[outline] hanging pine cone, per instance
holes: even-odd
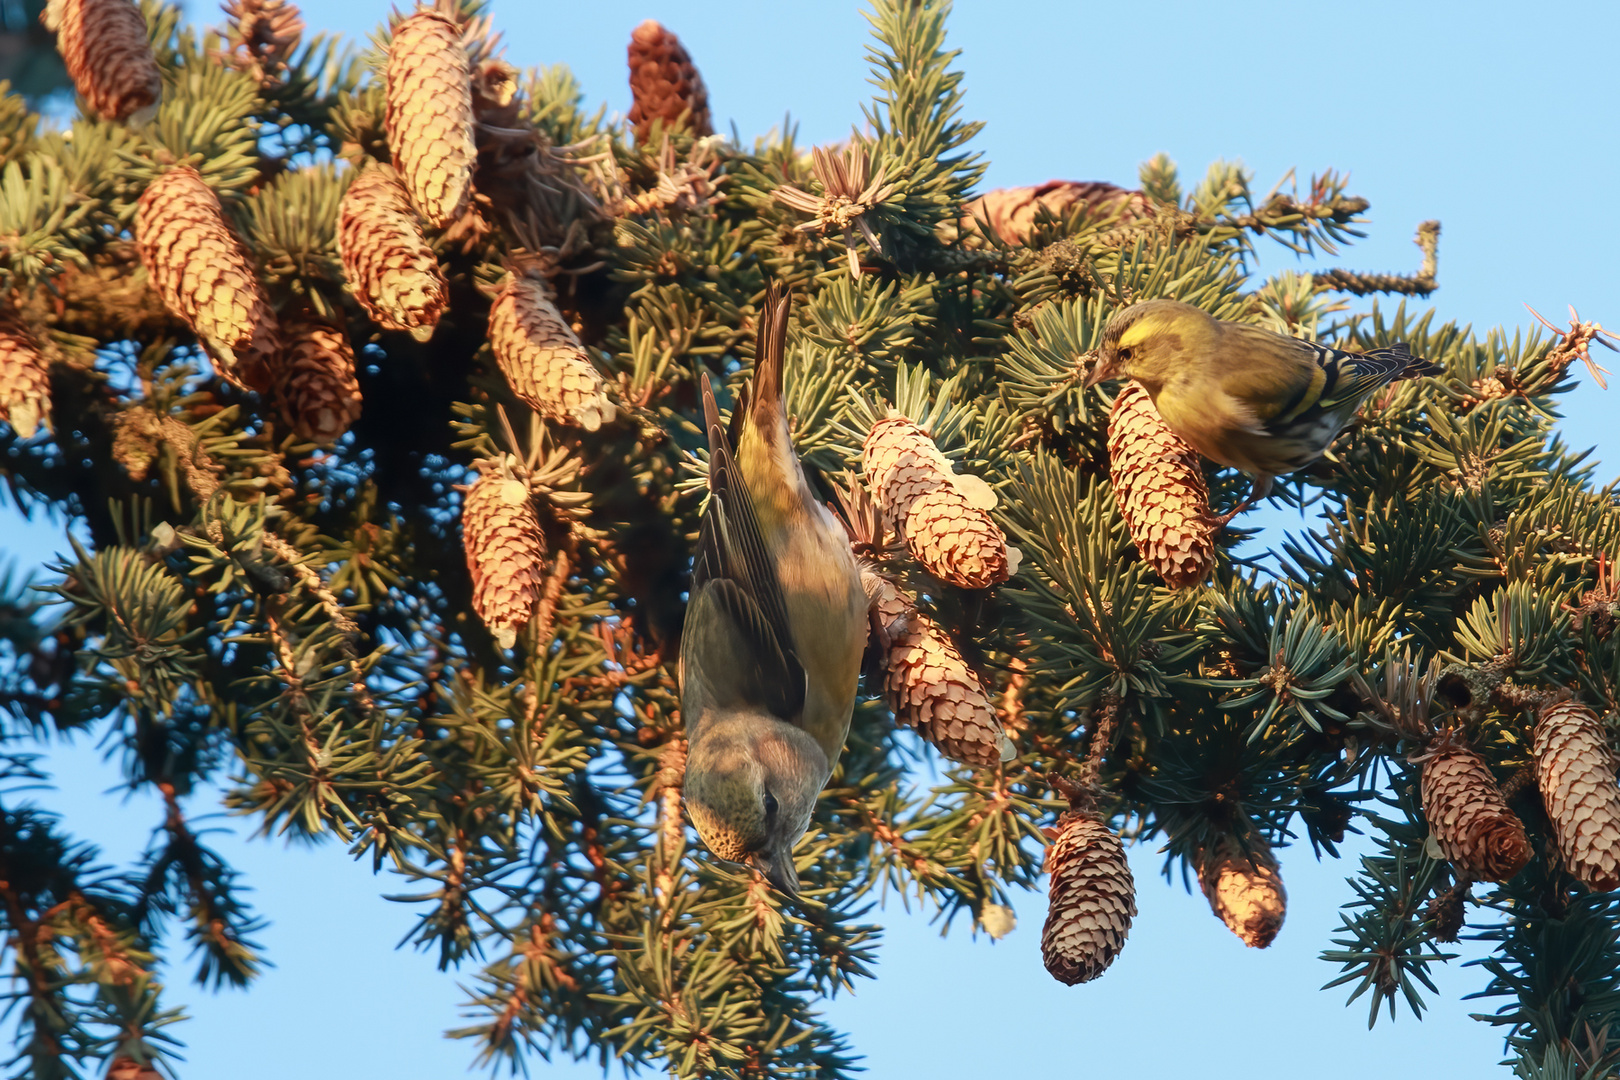
[[[386,72],[386,125],[390,154],[414,206],[428,226],[442,229],[458,219],[467,207],[476,155],[473,133],[472,74],[461,31],[453,19],[436,11],[424,9],[397,25],[390,44]]]
[[[356,378],[354,356],[347,334],[340,329],[314,321],[305,321],[283,326],[287,348],[278,370],[278,394],[283,414],[299,436],[325,446],[336,442],[360,416],[362,403],[360,389]]]
[[[1430,828],[1446,857],[1458,870],[1472,880],[1505,883],[1520,873],[1533,854],[1523,825],[1507,805],[1486,763],[1475,752],[1445,736],[1422,757],[1421,800]]]
[[[1055,841],[1046,853],[1045,868],[1050,877],[1049,912],[1041,935],[1044,964],[1053,977],[1068,985],[1089,981],[1106,971],[1123,947],[1136,911],[1133,879],[1121,842],[1109,827],[1086,812],[1071,809],[1060,817],[1053,831]]]
[[[513,271],[491,305],[488,336],[497,361],[515,395],[543,416],[593,432],[614,418],[617,410],[607,394],[603,379],[570,326],[553,303],[548,285],[537,269],[528,267]]]
[[[226,39],[231,48],[233,61],[252,74],[261,85],[284,79],[290,60],[300,41],[304,26],[298,6],[285,0],[228,0],[222,6],[227,18]]]
[[[1594,891],[1610,891],[1620,887],[1620,792],[1605,727],[1591,709],[1577,701],[1568,701],[1544,708],[1535,729],[1533,741],[1537,781],[1565,866],[1574,877]]]
[[[529,621],[543,585],[545,550],[544,536],[527,485],[513,477],[505,463],[482,461],[478,462],[479,479],[468,489],[462,511],[463,543],[473,587],[473,607],[503,650],[513,648],[517,635]]]
[[[19,438],[31,438],[42,423],[49,425],[49,394],[48,365],[37,340],[29,328],[13,313],[0,306],[0,420],[9,424]]]
[[[161,95],[162,79],[148,39],[146,21],[134,0],[50,0],[40,20],[57,34],[58,49],[77,90],[92,111],[111,121],[126,120],[141,124],[155,114]]]
[[[1004,244],[1015,246],[1027,243],[1038,214],[1044,209],[1060,220],[1077,205],[1086,204],[1094,214],[1105,215],[1118,214],[1118,223],[1124,224],[1149,216],[1151,212],[1149,201],[1141,192],[1127,190],[1106,182],[1052,180],[1040,185],[992,190],[963,205],[963,232],[973,236],[981,233],[980,219],[986,219],[995,234]]]
[[[1256,836],[1247,854],[1232,840],[1221,841],[1200,860],[1199,883],[1214,914],[1250,948],[1264,948],[1270,945],[1283,924],[1286,913],[1286,894],[1275,858],[1264,840]]]
[[[890,705],[897,721],[920,732],[933,745],[950,758],[977,767],[992,767],[1014,756],[1014,748],[1004,734],[993,707],[976,674],[970,669],[949,637],[930,617],[916,612],[905,622],[906,631],[892,643],[888,660],[887,690]]]
[[[272,364],[278,348],[275,318],[248,252],[226,221],[219,198],[194,168],[183,166],[167,170],[150,184],[137,202],[134,232],[140,258],[166,307],[190,327],[231,382],[256,392],[270,389]]]
[[[964,588],[984,588],[1007,580],[1017,569],[1018,556],[988,512],[996,503],[995,493],[978,477],[956,473],[923,427],[891,410],[888,417],[873,425],[863,446],[863,468],[868,484],[882,510],[885,524],[904,540],[911,554],[926,568],[941,579]]]
[[[634,29],[628,51],[628,60],[633,103],[627,120],[635,126],[637,143],[646,143],[654,120],[662,120],[666,130],[672,129],[684,114],[693,136],[704,137],[713,133],[706,88],[688,53],[675,34],[653,20],[647,20]]]
[[[410,332],[419,342],[429,339],[448,301],[448,285],[416,218],[398,174],[389,166],[373,164],[365,168],[350,185],[341,201],[337,241],[344,272],[354,295],[371,320],[384,329]]]
[[[1161,419],[1145,387],[1133,381],[1119,393],[1110,415],[1107,439],[1111,462],[1110,473],[1117,502],[1140,555],[1172,589],[1198,585],[1205,580],[1215,565],[1214,527],[1209,509],[1209,494],[1199,454]]]

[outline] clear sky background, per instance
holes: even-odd
[[[966,114],[988,123],[976,146],[990,161],[987,187],[1029,184],[1056,177],[1134,183],[1139,162],[1164,150],[1194,183],[1216,157],[1240,158],[1255,171],[1259,195],[1288,170],[1349,169],[1352,192],[1371,199],[1371,236],[1326,265],[1404,272],[1417,268],[1412,229],[1427,217],[1443,222],[1436,304],[1443,319],[1511,329],[1531,325],[1525,302],[1561,323],[1568,304],[1620,328],[1620,214],[1616,214],[1616,97],[1606,58],[1620,34],[1620,5],[1485,3],[1129,3],[959,0],[950,33],[966,75]],[[1047,976],[1038,956],[1044,895],[1020,897],[1018,930],[999,944],[957,933],[942,941],[924,917],[891,904],[878,977],[830,1004],[831,1020],[849,1032],[876,1078],[1023,1075],[1353,1078],[1390,1067],[1396,1075],[1487,1076],[1502,1056],[1501,1032],[1466,1016],[1493,1003],[1458,1000],[1486,982],[1478,968],[1444,967],[1428,1018],[1367,1026],[1364,1002],[1344,1008],[1345,990],[1317,991],[1337,970],[1316,958],[1337,928],[1351,862],[1315,862],[1306,844],[1280,853],[1291,904],[1287,924],[1269,951],[1248,950],[1211,915],[1202,897],[1164,883],[1152,848],[1132,850],[1140,913],[1122,957],[1097,983],[1067,989]],[[462,1074],[473,1048],[439,1036],[459,1023],[457,976],[435,972],[430,957],[393,949],[414,922],[409,906],[380,899],[408,884],[349,862],[338,845],[289,849],[221,816],[215,845],[244,871],[270,927],[260,937],[273,967],[251,991],[210,994],[188,984],[189,964],[172,973],[168,1001],[188,1008],[184,1077],[280,1080],[291,1075],[419,1080]],[[568,4],[494,0],[509,59],[519,66],[568,62],[591,100],[627,112],[625,46],[636,23],[655,17],[682,35],[709,86],[717,128],[733,120],[745,140],[779,125],[791,109],[802,146],[845,138],[870,94],[864,57],[868,26],[854,2],[741,3],[734,0],[605,0]],[[52,754],[59,787],[37,801],[67,811],[69,827],[119,862],[133,859],[162,815],[154,800],[118,793],[119,773],[84,739]],[[1567,440],[1598,449],[1600,480],[1613,479],[1620,453],[1615,394],[1584,383],[1568,400]],[[330,0],[304,7],[310,25],[362,39],[387,12],[383,0]],[[0,551],[35,566],[62,545],[60,524],[24,524],[0,509]],[[533,1063],[537,1077],[599,1076],[594,1066]],[[1297,265],[1282,249],[1264,252],[1267,273]],[[213,7],[192,1],[187,15],[214,20]]]

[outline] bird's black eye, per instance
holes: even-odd
[[[1128,362],[1132,359],[1133,351],[1131,348],[1123,348],[1118,350],[1117,355],[1118,359],[1123,362]]]
[[[772,818],[778,813],[778,801],[773,794],[766,792],[764,796],[764,811],[767,818]]]

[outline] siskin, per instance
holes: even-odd
[[[712,853],[725,860],[750,863],[777,889],[791,896],[799,893],[792,849],[809,825],[816,799],[832,772],[848,732],[867,629],[868,603],[846,533],[811,490],[791,443],[781,388],[789,302],[786,290],[772,286],[762,311],[754,377],[734,412],[729,431],[723,425],[706,375],[701,386],[710,449],[709,500],[703,516],[680,652],[681,705],[690,743],[683,793],[692,822]]]
[[[1405,342],[1361,353],[1347,352],[1240,323],[1218,320],[1192,305],[1168,298],[1137,303],[1114,314],[1107,324],[1087,386],[1124,375],[1143,384],[1165,422],[1207,458],[1255,477],[1249,498],[1222,522],[1269,493],[1273,477],[1297,470],[1321,457],[1368,397],[1393,381],[1440,374],[1442,367],[1413,355]]]

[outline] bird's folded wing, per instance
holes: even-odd
[[[1348,353],[1311,343],[1311,347],[1318,355],[1317,361],[1329,374],[1316,407],[1329,410],[1359,402],[1371,393],[1393,381],[1407,376],[1416,362],[1407,345],[1402,343],[1361,353]]]
[[[763,705],[780,718],[797,721],[802,712],[805,693],[805,673],[793,649],[784,600],[773,560],[767,552],[748,490],[737,466],[728,434],[722,425],[707,376],[702,383],[706,426],[710,444],[709,503],[704,515],[693,572],[692,603],[713,604],[711,613],[722,613],[741,637],[736,663],[768,674],[769,696],[749,702]],[[750,673],[741,680],[750,693],[759,692]],[[715,658],[699,658],[705,670],[714,671]]]
[[[695,590],[691,602],[692,611],[681,643],[685,678],[701,680],[701,706],[722,709],[759,709],[788,722],[796,721],[804,707],[804,672],[792,654],[786,651],[755,602],[735,580],[714,578]]]

